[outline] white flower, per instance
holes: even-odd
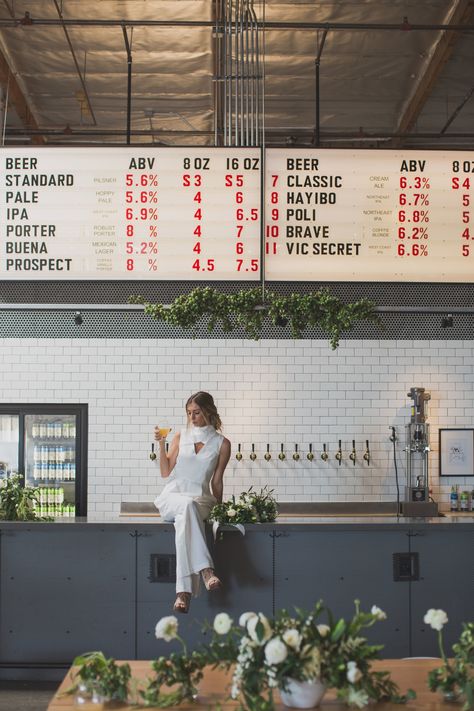
[[[441,631],[443,627],[448,621],[447,614],[443,610],[439,609],[429,609],[424,617],[424,622],[430,625],[434,630]]]
[[[265,647],[265,656],[267,663],[272,665],[279,664],[286,659],[288,653],[287,648],[283,641],[279,637],[275,637],[268,642]]]
[[[249,611],[241,614],[239,618],[239,625],[242,627],[246,627],[248,622],[252,617],[256,617],[256,613],[254,612]]]
[[[320,624],[316,627],[317,629],[319,634],[323,637],[328,636],[326,635],[330,632],[330,628],[328,625],[324,624]]]
[[[361,709],[369,704],[369,698],[367,693],[363,690],[357,690],[349,686],[347,700],[347,704]]]
[[[301,644],[302,638],[300,633],[297,629],[291,628],[293,629],[287,629],[283,634],[283,639],[286,644],[293,649],[298,650]]]
[[[213,626],[216,633],[223,635],[228,633],[231,628],[233,621],[227,613],[223,612],[217,614],[214,620]]]
[[[228,517],[232,518],[236,516],[237,515],[237,511],[235,509],[231,508],[230,507],[227,511],[227,513]]]
[[[381,621],[387,619],[387,616],[385,612],[375,605],[373,605],[371,609],[371,614],[376,617],[377,620]]]
[[[270,639],[273,633],[267,618],[261,613],[257,614],[252,617],[247,621],[247,631],[250,638],[259,645],[261,646]]]
[[[155,637],[158,639],[163,639],[168,642],[175,638],[176,638],[178,630],[178,619],[174,616],[165,616],[158,621],[155,628]]]
[[[356,662],[350,660],[347,664],[347,673],[346,675],[349,682],[353,684],[357,682],[362,676],[362,672],[358,668]]]

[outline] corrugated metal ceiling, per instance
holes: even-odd
[[[315,127],[318,120],[315,98],[315,59],[325,39],[320,61],[319,120],[321,145],[457,147],[474,147],[474,75],[474,2],[470,0],[337,0],[303,1],[255,0],[253,5],[261,27],[264,80],[265,144],[311,145],[315,140]],[[215,144],[216,39],[213,24],[217,5],[211,0],[0,0],[0,76],[6,107],[3,132],[5,144],[33,142],[83,144],[125,143],[127,128],[127,39],[132,57],[130,143],[181,145]],[[441,28],[453,24],[453,32]]]

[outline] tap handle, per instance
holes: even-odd
[[[281,461],[283,461],[286,457],[286,456],[284,452],[284,443],[281,443],[281,450],[278,456]]]
[[[295,444],[295,447],[293,455],[293,459],[296,461],[298,461],[300,458],[300,456],[298,452],[298,444]]]
[[[236,458],[239,462],[242,458],[241,447],[241,443],[239,443],[238,446],[238,450],[236,454]]]
[[[156,461],[157,456],[154,450],[154,443],[152,443],[151,446],[151,451],[149,455],[150,460],[154,461],[155,459]]]
[[[255,453],[255,445],[256,444],[252,443],[252,450],[250,455],[250,459],[253,461],[255,461],[257,457],[257,456]]]
[[[268,442],[266,448],[266,454],[265,452],[264,458],[266,461],[270,461],[271,457],[270,450],[270,446]]]

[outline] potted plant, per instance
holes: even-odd
[[[429,672],[428,679],[428,685],[431,691],[441,691],[445,700],[450,701],[464,700],[463,711],[474,710],[474,622],[463,623],[463,629],[458,642],[451,647],[454,655],[451,659],[447,658],[444,648],[442,632],[444,626],[448,621],[447,614],[441,609],[429,609],[424,617],[424,622],[437,631],[439,649],[442,661],[442,665]]]
[[[38,489],[23,486],[23,477],[19,474],[14,474],[7,478],[0,480],[0,518],[4,520],[15,521],[27,521],[38,520],[42,517],[37,516],[34,505],[38,503]]]
[[[130,693],[131,668],[128,663],[117,664],[114,658],[108,658],[100,651],[94,651],[77,656],[72,663],[76,668],[73,673],[75,681],[74,685],[68,690],[68,694],[75,694],[83,705],[88,699],[95,703],[101,702],[104,708],[115,708],[126,704]]]

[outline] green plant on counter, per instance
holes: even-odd
[[[73,662],[74,667],[79,667],[74,672],[74,679],[78,680],[66,693],[71,694],[76,693],[81,685],[87,686],[93,684],[99,695],[105,700],[114,703],[126,703],[129,697],[130,689],[131,671],[129,663],[117,664],[113,658],[106,658],[101,651],[94,651],[77,656]]]
[[[144,313],[154,319],[163,321],[171,325],[195,331],[199,322],[204,316],[208,318],[208,330],[212,331],[219,323],[225,334],[240,326],[250,338],[259,340],[265,318],[268,317],[273,325],[283,326],[288,324],[293,338],[299,338],[304,330],[310,328],[319,328],[329,334],[330,346],[335,350],[338,346],[342,333],[354,327],[357,322],[365,321],[380,325],[380,320],[375,311],[375,303],[364,298],[352,303],[344,303],[325,289],[307,294],[292,294],[288,296],[280,296],[271,291],[260,288],[243,289],[238,292],[229,294],[223,293],[211,287],[197,287],[187,294],[180,295],[168,306],[148,302],[143,296],[135,295],[128,298],[129,303],[144,305]]]
[[[453,656],[450,660],[446,656],[443,643],[442,630],[449,619],[443,610],[429,609],[424,618],[424,622],[438,632],[438,645],[443,664],[430,672],[428,676],[428,685],[431,691],[440,690],[447,701],[464,700],[463,711],[470,711],[474,709],[474,622],[463,623],[463,629],[459,641],[452,646]]]
[[[215,505],[211,510],[208,519],[211,522],[216,522],[220,524],[241,524],[274,522],[278,512],[277,507],[277,503],[273,495],[273,491],[264,486],[259,492],[254,491],[252,486],[246,491],[241,493],[238,499],[233,495],[230,500]]]
[[[4,520],[15,521],[21,521],[42,520],[35,512],[35,506],[38,502],[38,488],[23,487],[23,477],[17,473],[0,481],[0,518]]]

